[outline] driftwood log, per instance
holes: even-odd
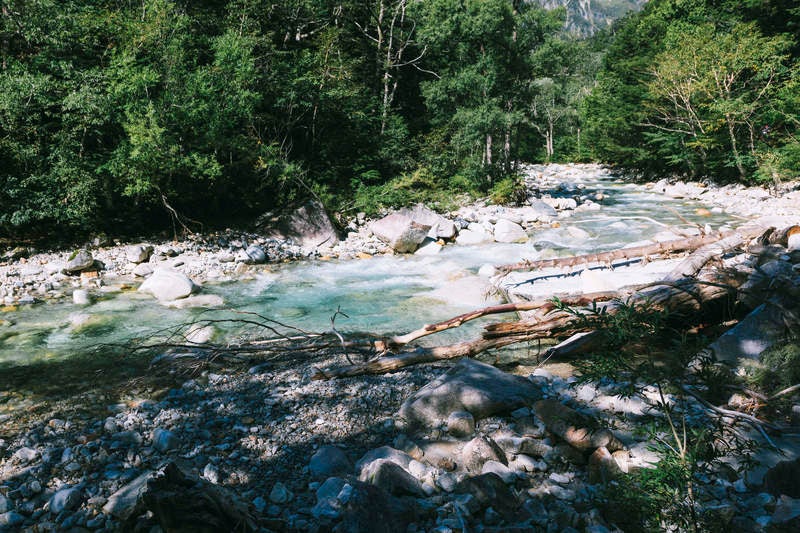
[[[373,345],[380,355],[368,361],[324,370],[319,368],[312,378],[325,379],[391,372],[411,365],[476,355],[485,351],[520,343],[547,339],[566,340],[550,350],[549,355],[560,355],[579,352],[591,347],[594,336],[591,323],[574,311],[574,307],[590,305],[607,313],[616,313],[623,305],[645,307],[652,310],[668,310],[671,316],[679,317],[688,323],[717,316],[736,302],[739,288],[747,276],[735,269],[702,269],[712,259],[756,240],[767,242],[768,237],[775,233],[774,228],[757,223],[750,223],[733,232],[720,233],[647,246],[554,260],[526,262],[498,267],[499,272],[507,272],[560,266],[569,267],[583,264],[618,260],[677,251],[693,252],[662,280],[631,292],[630,288],[617,291],[573,296],[558,302],[553,300],[513,303],[489,307],[464,314],[436,324],[428,325],[407,334],[376,341]],[[521,311],[531,312],[530,316],[517,321],[493,323],[485,326],[480,338],[445,346],[423,347],[399,353],[391,353],[422,337],[459,326],[471,320],[490,315]]]

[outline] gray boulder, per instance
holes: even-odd
[[[367,452],[356,462],[356,470],[360,475],[364,467],[380,459],[384,459],[392,462],[400,466],[404,469],[408,469],[409,465],[412,460],[411,456],[404,452],[388,446],[383,446]]]
[[[481,473],[484,464],[491,460],[505,465],[507,462],[505,455],[495,442],[488,438],[479,436],[474,438],[465,445],[461,453],[461,465],[468,471],[472,473]]]
[[[402,467],[388,459],[378,459],[366,465],[363,469],[360,476],[360,480],[382,488],[390,494],[399,496],[403,495],[420,496],[425,495],[418,480],[414,477]]]
[[[786,332],[785,316],[781,309],[775,306],[765,304],[761,304],[735,326],[722,335],[709,346],[717,360],[731,363],[735,365],[744,360],[757,360],[763,352],[785,338]]]
[[[66,487],[57,491],[50,499],[49,504],[50,512],[54,514],[58,514],[66,510],[68,511],[73,510],[81,504],[82,497],[79,489],[71,487]]]
[[[268,237],[282,239],[291,239],[304,247],[318,247],[324,245],[333,245],[338,241],[339,237],[335,228],[323,205],[318,200],[311,200],[293,211],[276,217],[270,216],[264,216],[257,223]]]
[[[417,204],[410,208],[402,208],[396,212],[409,218],[418,224],[425,226],[431,226],[427,236],[435,240],[440,239],[452,239],[457,233],[457,229],[454,222],[448,219],[428,208],[423,204]]]
[[[94,259],[91,253],[84,249],[82,249],[75,252],[70,258],[64,268],[63,271],[68,274],[74,274],[88,269],[92,267],[94,263]]]
[[[197,287],[189,277],[184,274],[174,270],[165,268],[157,268],[150,277],[145,280],[140,286],[138,291],[150,294],[157,298],[160,301],[168,301],[175,300],[187,297],[195,291]]]
[[[126,257],[129,262],[139,264],[148,261],[154,250],[153,246],[145,244],[137,244],[126,247]]]
[[[531,196],[528,200],[529,207],[524,208],[523,213],[523,218],[534,216],[537,218],[529,221],[548,221],[558,216],[556,209],[539,199]]]
[[[146,263],[140,263],[133,269],[132,273],[137,277],[146,277],[153,273],[154,269],[150,264]]]
[[[387,244],[395,251],[401,253],[413,253],[425,239],[431,227],[430,225],[419,224],[409,217],[400,213],[393,213],[371,224],[371,230],[375,236]]]
[[[245,252],[248,257],[250,262],[258,264],[266,262],[267,258],[266,254],[261,246],[255,245],[251,245],[246,248]]]
[[[313,479],[324,479],[332,476],[345,475],[352,471],[353,465],[343,450],[336,446],[330,445],[323,445],[312,456],[308,467]]]
[[[456,411],[468,411],[477,420],[500,413],[507,413],[524,406],[528,406],[543,396],[540,388],[527,379],[502,372],[494,367],[471,359],[463,359],[450,370],[418,391],[404,402],[400,410],[400,415],[412,426],[419,425],[429,427],[438,426]]]

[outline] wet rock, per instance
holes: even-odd
[[[75,252],[70,258],[64,267],[63,271],[68,274],[74,274],[88,269],[92,267],[94,263],[94,259],[91,253],[84,249],[82,249]]]
[[[80,489],[70,487],[66,487],[59,490],[52,496],[49,502],[49,508],[51,513],[56,515],[64,511],[70,511],[76,509],[81,504],[82,498]]]
[[[449,433],[455,437],[464,437],[473,434],[475,430],[475,420],[471,413],[464,411],[457,411],[450,414],[447,419],[447,429]]]
[[[541,397],[541,390],[529,381],[521,377],[505,373],[489,365],[469,359],[463,359],[442,376],[428,384],[404,402],[400,410],[400,415],[412,426],[419,425],[427,427],[434,427],[446,420],[451,413],[458,411],[468,411],[477,420],[496,414],[505,413],[530,404]]]
[[[362,467],[359,480],[378,486],[390,494],[397,495],[424,496],[424,493],[418,480],[396,463],[386,459],[378,459]]]
[[[412,219],[399,213],[393,213],[377,221],[373,222],[370,228],[374,235],[397,252],[402,253],[413,253],[425,239],[430,229],[430,225],[423,225],[413,221]]]
[[[139,264],[148,261],[154,250],[153,246],[145,244],[135,244],[127,247],[125,252],[127,260],[132,263]]]
[[[88,291],[84,289],[77,289],[73,291],[72,297],[74,305],[86,305],[90,304],[90,299]]]
[[[161,303],[167,307],[179,309],[200,308],[212,308],[224,306],[225,302],[221,296],[214,294],[202,294],[198,295],[191,295],[184,298],[168,301],[164,301]]]
[[[343,450],[337,446],[325,445],[319,448],[312,456],[309,465],[309,471],[313,479],[323,479],[339,475],[345,475],[349,473],[353,470],[353,465]]]
[[[504,464],[508,463],[501,449],[490,439],[484,436],[480,436],[474,438],[465,445],[461,453],[461,463],[466,470],[473,473],[481,472],[484,464],[489,461],[495,461]]]
[[[528,236],[524,229],[518,224],[506,219],[502,218],[496,222],[494,229],[494,241],[502,243],[512,243],[525,242],[528,240]]]
[[[138,291],[150,294],[157,298],[160,301],[168,301],[186,298],[196,290],[196,286],[189,277],[182,273],[171,269],[161,268],[157,268],[150,277],[145,280],[140,286]]]
[[[764,477],[764,487],[766,491],[775,496],[785,495],[791,498],[800,498],[800,458],[792,461],[781,461],[767,471]]]

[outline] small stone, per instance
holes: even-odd
[[[485,437],[475,437],[464,446],[461,456],[464,468],[468,471],[474,473],[481,472],[484,463],[491,460],[506,464],[507,462],[503,453],[499,448],[496,443]]]
[[[79,506],[81,502],[81,491],[76,488],[69,487],[58,490],[51,498],[49,504],[50,512],[57,515],[63,511],[69,511],[73,510]]]
[[[445,472],[436,477],[436,484],[439,488],[448,493],[453,491],[457,485],[458,481],[456,475],[449,472]]]
[[[12,507],[10,502],[1,492],[0,494],[0,514],[8,512]]]
[[[258,264],[266,262],[267,258],[266,254],[260,246],[256,245],[251,245],[246,248],[245,252],[248,257],[250,262]]]
[[[203,470],[202,477],[211,483],[215,485],[219,483],[219,472],[217,467],[213,463],[208,463]]]
[[[496,461],[491,460],[484,463],[481,472],[482,474],[493,473],[497,475],[507,484],[512,484],[516,481],[517,477],[515,473],[505,465]]]
[[[472,414],[466,411],[457,411],[450,414],[447,420],[447,429],[449,433],[455,437],[465,437],[473,434],[475,430],[475,420]]]
[[[289,490],[282,482],[277,482],[270,493],[269,498],[272,503],[279,504],[284,504],[288,502],[293,498],[293,494]]]
[[[153,432],[153,447],[161,453],[165,453],[178,448],[180,444],[177,436],[171,431],[161,428],[156,428]]]
[[[15,452],[13,456],[15,458],[22,463],[29,463],[33,461],[39,457],[39,453],[37,450],[27,447],[22,447]]]
[[[147,261],[153,253],[153,245],[137,244],[126,247],[126,257],[129,262],[139,264]]]
[[[263,513],[267,506],[267,502],[266,501],[263,497],[259,496],[254,499],[252,503],[257,512],[262,513]]]

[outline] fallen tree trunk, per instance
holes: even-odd
[[[746,277],[735,271],[715,270],[699,275],[695,275],[711,258],[738,247],[772,230],[757,224],[751,224],[735,233],[718,234],[711,238],[701,237],[690,239],[697,250],[662,281],[652,284],[633,294],[624,302],[619,299],[608,301],[609,294],[577,296],[571,302],[580,301],[582,305],[592,305],[593,309],[578,311],[555,301],[524,302],[490,307],[455,317],[437,324],[429,325],[408,334],[394,337],[379,346],[385,350],[437,332],[452,328],[479,317],[498,313],[537,310],[539,314],[523,320],[490,324],[486,326],[480,338],[447,346],[418,349],[412,352],[378,357],[369,361],[316,372],[312,379],[324,379],[390,372],[411,365],[476,355],[487,350],[547,338],[564,339],[582,333],[593,332],[595,327],[589,317],[599,309],[604,313],[614,314],[624,306],[670,311],[671,315],[690,321],[699,316],[710,317],[710,312],[730,308],[736,301],[738,288]],[[568,346],[566,352],[574,351]],[[595,254],[583,258],[599,256]]]
[[[547,268],[563,268],[596,263],[603,264],[610,264],[616,261],[624,260],[629,261],[652,256],[678,252],[692,251],[705,245],[714,243],[728,237],[736,236],[738,232],[730,232],[720,233],[715,233],[627,248],[623,248],[604,252],[541,260],[527,260],[516,263],[497,266],[496,270],[502,274],[518,271],[532,271]]]

